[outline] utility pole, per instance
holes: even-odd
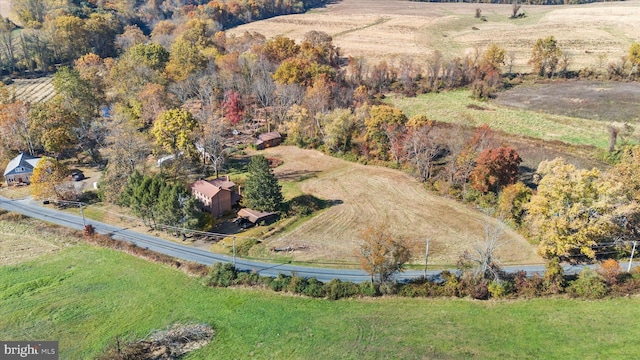
[[[637,241],[633,241],[633,246],[629,262],[627,270],[627,272],[630,272],[631,268],[632,262],[634,255],[637,243]]]
[[[81,202],[79,202],[81,215],[82,216],[83,224],[83,228],[86,227],[86,221],[84,216],[83,207],[83,203]]]
[[[424,276],[425,280],[427,279],[427,275],[428,259],[429,251],[430,239],[427,239],[426,245],[425,256],[425,263]]]
[[[236,266],[236,253],[235,240],[235,236],[232,237],[233,243],[233,263],[234,269]]]

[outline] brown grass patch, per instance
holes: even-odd
[[[294,147],[282,146],[265,150],[266,155],[281,158],[284,163],[274,171],[276,176],[293,172],[316,172],[316,176],[298,182],[302,191],[322,199],[333,200],[335,204],[287,233],[276,235],[265,240],[265,246],[269,248],[302,247],[308,249],[290,254],[297,261],[355,261],[354,253],[360,244],[360,232],[369,226],[385,222],[393,233],[414,243],[420,255],[424,252],[424,245],[427,239],[431,239],[430,262],[437,264],[455,264],[460,254],[466,250],[473,251],[475,245],[484,239],[485,224],[495,224],[495,220],[452,200],[440,197],[425,190],[421,184],[409,175],[402,172],[382,167],[357,164],[334,158],[316,151],[299,149]],[[504,229],[503,243],[498,252],[500,259],[506,263],[534,263],[540,261],[533,246],[517,233],[500,224]]]

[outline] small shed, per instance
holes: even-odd
[[[264,133],[259,135],[257,140],[255,143],[257,149],[260,150],[267,148],[276,146],[280,144],[282,140],[282,137],[280,133],[276,131],[272,132]]]
[[[251,222],[255,224],[264,223],[268,223],[272,222],[276,220],[278,216],[276,213],[270,212],[262,212],[255,210],[247,208],[242,208],[244,209],[239,210],[238,215],[239,218],[244,218]]]

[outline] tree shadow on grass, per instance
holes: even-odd
[[[328,208],[332,206],[338,205],[343,203],[343,201],[338,199],[333,200],[329,200],[321,199],[309,194],[300,195],[289,200],[286,205],[287,209],[287,213],[291,216],[299,215],[302,216],[307,216],[312,214],[315,212]]]

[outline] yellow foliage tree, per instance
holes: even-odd
[[[65,165],[54,159],[49,157],[45,157],[40,160],[35,168],[31,178],[30,191],[32,196],[37,199],[62,199],[62,193],[60,186],[67,178],[69,171]]]
[[[181,151],[192,157],[196,157],[196,151],[193,139],[194,132],[198,127],[197,121],[190,112],[184,109],[170,109],[160,114],[154,123],[152,133],[156,140],[156,145],[171,154],[177,154]]]
[[[382,223],[376,226],[370,226],[363,231],[360,236],[363,241],[357,254],[361,264],[361,268],[369,274],[372,282],[376,279],[381,283],[385,284],[393,280],[394,275],[403,270],[403,265],[411,259],[411,252],[409,247],[404,239],[397,239],[393,237],[386,224]]]
[[[545,258],[583,256],[593,259],[596,254],[593,248],[600,243],[611,241],[611,234],[616,233],[618,226],[614,217],[614,212],[617,206],[624,201],[621,184],[607,179],[597,169],[581,170],[570,164],[566,163],[564,159],[560,158],[550,161],[544,161],[539,165],[538,174],[542,176],[536,193],[527,206],[532,233],[537,234],[539,242],[538,253]]]

